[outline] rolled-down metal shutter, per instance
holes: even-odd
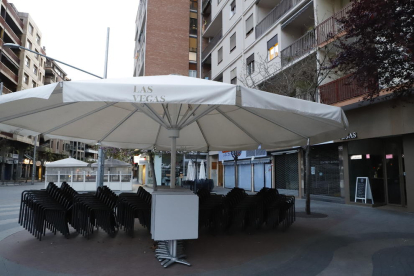
[[[235,186],[235,180],[234,165],[225,165],[224,168],[224,187],[227,188],[234,188]]]
[[[264,187],[265,185],[265,164],[254,164],[254,191],[258,191]]]
[[[276,160],[275,165],[275,175],[276,187],[280,193],[293,195],[298,196],[299,190],[299,185],[298,162],[298,155],[295,153],[291,154],[287,154],[279,155],[275,156]]]
[[[240,188],[251,191],[251,165],[249,164],[241,164],[243,165],[238,165],[238,176],[239,188]]]

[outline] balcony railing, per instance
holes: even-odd
[[[7,53],[10,58],[15,62],[17,66],[20,66],[20,60],[18,56],[9,48],[8,47],[4,48],[3,46],[2,50]],[[3,41],[4,40],[0,39],[0,45],[3,45]]]
[[[17,14],[15,10],[9,5],[8,4],[7,0],[2,0],[3,4],[7,7],[9,8],[7,10],[14,19],[17,25],[19,25],[23,30],[23,23],[20,19],[20,18]]]
[[[327,104],[334,104],[343,101],[362,96],[368,92],[364,89],[359,87],[353,79],[352,74],[345,76],[336,80],[320,86],[319,89],[322,103]]]
[[[6,94],[12,93],[12,91],[3,85],[3,92],[1,93]]]
[[[3,17],[0,16],[0,24],[2,24],[8,32],[9,35],[14,39],[15,43],[20,45],[22,44],[20,39],[11,28],[6,22]]]
[[[4,63],[0,62],[0,70],[2,71],[13,80],[16,82],[18,82],[18,76],[5,65]]]
[[[321,23],[316,27],[317,33],[317,39],[318,45],[319,45],[333,38],[338,35],[339,35],[344,31],[343,28],[342,24],[337,21],[347,16],[347,12],[352,8],[352,3],[350,3],[341,10],[326,20]]]
[[[213,38],[203,51],[202,54],[202,60],[204,60],[208,55],[214,47],[220,40],[222,37],[222,29],[220,29],[220,30]]]
[[[279,4],[268,13],[265,18],[258,23],[255,28],[255,38],[257,39],[269,29],[275,23],[285,14],[293,8],[303,0],[282,0]]]
[[[306,54],[311,52],[312,50],[316,48],[316,45],[315,30],[313,29],[297,40],[289,46],[281,51],[281,58],[282,66],[284,66],[300,58]]]

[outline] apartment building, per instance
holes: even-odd
[[[134,52],[135,56],[134,76],[166,75],[173,74],[196,77],[197,76],[198,46],[198,0],[177,0],[173,2],[166,0],[140,0],[138,11],[136,18],[135,48]]]
[[[344,17],[351,4],[346,0],[226,0],[203,0],[201,10],[202,25],[201,42],[201,58],[198,69],[200,77],[230,83],[242,85],[247,83],[241,81],[246,75],[257,84],[264,80],[262,75],[256,73],[261,65],[276,69],[265,77],[271,78],[310,56],[315,54],[318,61],[335,54],[334,46],[329,48],[345,33],[336,19]],[[311,175],[312,195],[350,203],[362,201],[355,199],[357,177],[368,177],[374,200],[368,202],[374,205],[396,205],[414,212],[414,123],[410,119],[414,113],[413,105],[405,105],[395,100],[382,101],[375,104],[360,103],[365,92],[351,82],[351,76],[346,72],[339,72],[322,79],[316,101],[341,107],[345,110],[350,124],[349,133],[343,137],[334,137],[327,135],[322,135],[315,140],[311,150]],[[271,152],[272,162],[272,186],[300,197],[304,196],[304,172],[303,149],[289,149]],[[226,186],[226,178],[230,188],[233,184],[234,165],[227,158],[218,157],[213,161],[220,161],[227,166],[219,174],[219,166],[214,173]],[[245,179],[251,178],[254,185],[255,173],[254,166],[245,168]],[[318,70],[316,61],[313,70]],[[317,146],[318,140],[323,144]]]

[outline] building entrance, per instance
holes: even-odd
[[[371,139],[348,142],[350,187],[350,199],[352,203],[355,198],[356,177],[368,177],[370,182],[373,197],[375,205],[381,205],[390,204],[404,206],[406,205],[404,166],[404,156],[403,152],[402,141],[400,137],[386,138]]]

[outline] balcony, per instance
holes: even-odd
[[[255,28],[255,38],[257,39],[263,34],[272,26],[285,14],[292,9],[301,2],[303,1],[301,0],[282,0],[279,4],[268,13],[265,18],[258,23]]]
[[[0,16],[0,24],[3,25],[7,32],[9,36],[13,39],[16,44],[20,45],[22,44],[20,39],[16,34],[6,22],[3,17]]]
[[[207,72],[203,72],[202,77],[204,79],[211,80],[212,79],[211,76],[211,70]]]
[[[21,66],[20,65],[20,60],[18,56],[9,48],[8,47],[4,48],[3,46],[2,50],[6,53],[7,53],[8,57],[9,57],[15,62],[17,67]],[[0,45],[3,45],[3,41],[4,40],[0,39]]]
[[[6,94],[12,93],[12,91],[3,85],[3,92],[2,93],[3,95]]]
[[[309,53],[313,50],[316,49],[316,45],[315,30],[313,29],[297,40],[289,46],[281,51],[281,57],[282,67],[283,67],[292,62],[300,58]]]
[[[4,64],[1,61],[0,64],[0,68],[1,72],[7,76],[17,84],[18,80],[18,76]]]
[[[321,102],[325,104],[333,104],[354,98],[360,97],[368,92],[364,89],[360,88],[353,79],[352,74],[343,77],[336,80],[320,86],[319,89],[321,98]]]
[[[317,35],[317,42],[319,46],[324,43],[328,42],[329,40],[343,35],[344,31],[342,25],[337,21],[347,16],[347,12],[352,8],[352,3],[350,3],[341,10],[326,20],[321,23],[316,27]]]
[[[211,39],[209,43],[203,51],[202,54],[202,60],[203,60],[209,55],[211,51],[216,45],[220,40],[222,37],[222,29],[220,29],[220,31]]]
[[[23,31],[23,27],[24,29],[23,23],[20,19],[20,18],[17,13],[14,9],[14,8],[9,5],[7,1],[8,0],[2,0],[4,6],[8,8],[7,10],[18,26],[20,26]]]

